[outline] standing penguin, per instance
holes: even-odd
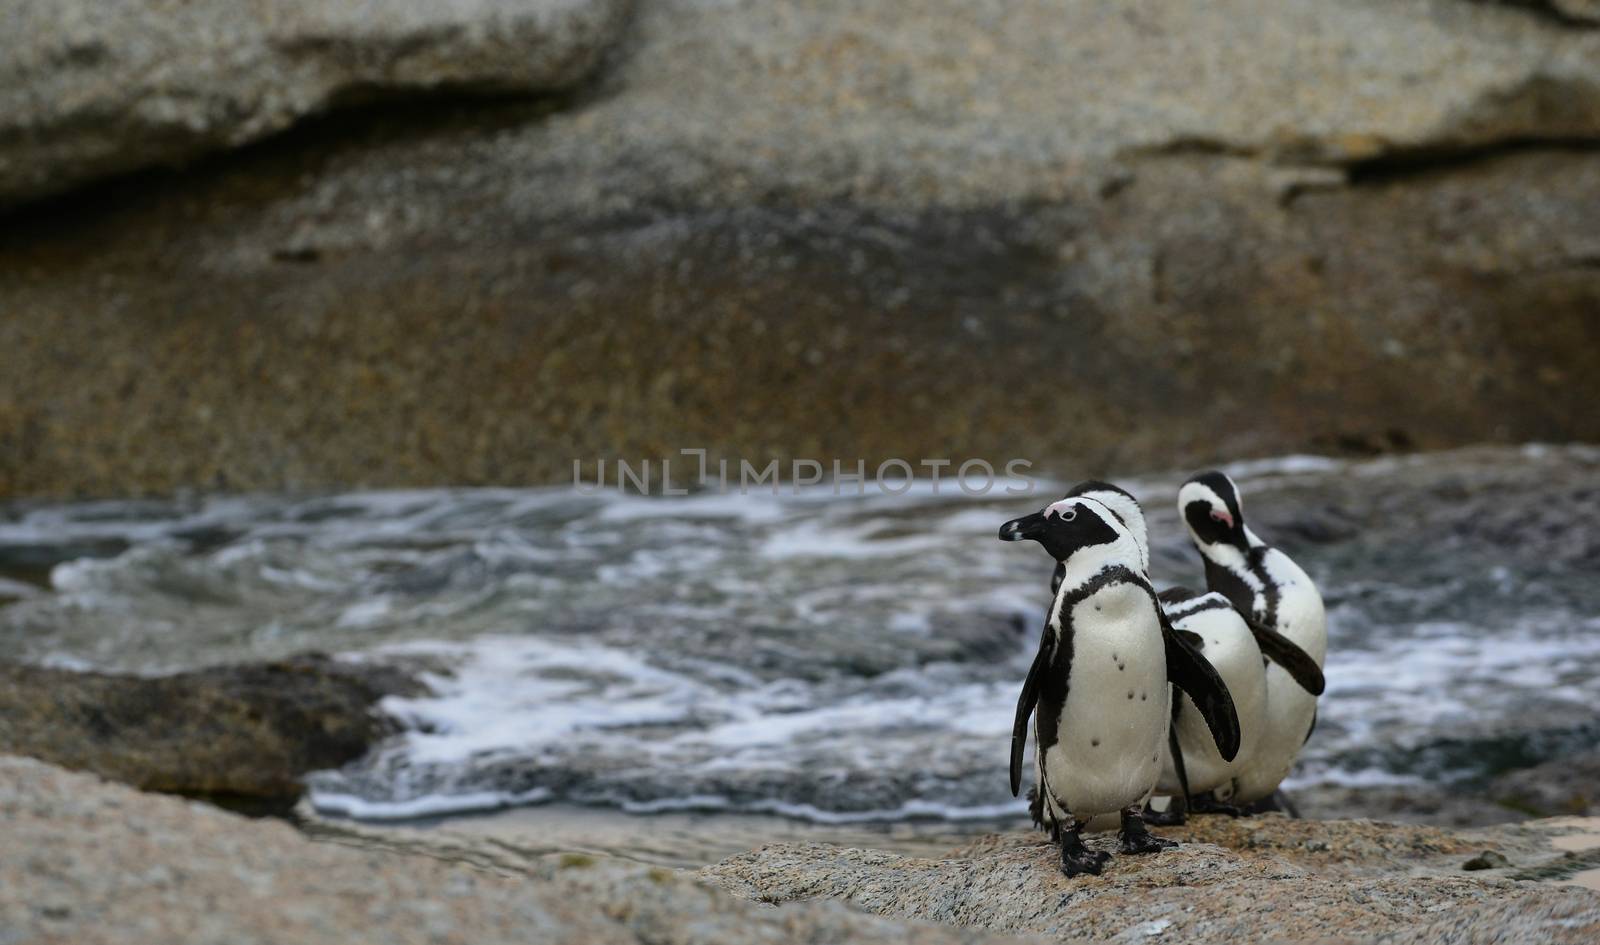
[[[1193,701],[1181,693],[1174,693],[1168,741],[1163,749],[1162,772],[1155,792],[1172,799],[1166,812],[1146,812],[1151,823],[1182,824],[1187,810],[1238,813],[1217,800],[1232,796],[1235,775],[1246,767],[1265,733],[1267,693],[1262,653],[1251,631],[1226,598],[1216,593],[1199,594],[1184,588],[1173,588],[1158,595],[1159,604],[1172,627],[1209,663],[1226,685],[1236,711],[1241,735],[1238,755],[1229,761],[1220,756],[1207,724]],[[1141,507],[1134,495],[1113,484],[1090,480],[1074,487],[1066,497],[1083,496],[1101,502],[1127,527],[1139,547],[1140,559],[1148,577],[1149,543]],[[1060,587],[1065,566],[1058,562],[1052,581],[1052,594]]]
[[[1238,721],[1228,690],[1212,668],[1172,631],[1161,612],[1146,573],[1141,549],[1125,519],[1096,499],[1077,495],[1001,526],[1002,541],[1037,540],[1060,564],[1060,580],[1045,623],[1039,647],[1018,701],[1011,752],[1010,781],[1013,795],[1018,794],[1029,718],[1035,718],[1038,795],[1044,815],[1061,844],[1062,869],[1069,875],[1100,872],[1108,855],[1087,850],[1079,834],[1084,824],[1099,814],[1120,813],[1120,850],[1125,853],[1149,853],[1175,845],[1147,833],[1141,811],[1160,774],[1162,747],[1167,734],[1169,679],[1192,696],[1207,722],[1223,757],[1235,757],[1239,741]]]
[[[1246,526],[1237,487],[1229,477],[1215,470],[1193,475],[1179,490],[1178,506],[1192,540],[1203,559],[1208,589],[1226,597],[1249,625],[1264,656],[1271,661],[1266,670],[1268,722],[1265,733],[1244,768],[1235,776],[1233,802],[1243,804],[1271,797],[1290,770],[1315,725],[1317,696],[1323,691],[1322,667],[1326,656],[1326,618],[1322,597],[1308,575],[1283,552],[1270,546]]]
[[[1150,822],[1170,825],[1184,823],[1188,811],[1239,813],[1217,800],[1230,800],[1237,775],[1249,767],[1265,735],[1267,724],[1267,692],[1265,666],[1260,648],[1246,623],[1225,596],[1215,593],[1199,593],[1178,586],[1159,593],[1164,613],[1179,634],[1191,634],[1190,641],[1224,681],[1233,699],[1240,724],[1241,740],[1238,756],[1230,760],[1220,756],[1195,704],[1185,696],[1174,699],[1170,734],[1156,793],[1171,798],[1167,811],[1149,815]]]

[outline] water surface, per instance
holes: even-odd
[[[148,502],[10,503],[0,511],[0,639],[11,654],[32,661],[153,672],[316,649],[360,659],[414,661],[428,667],[433,697],[384,701],[407,730],[361,763],[313,776],[311,798],[321,811],[382,820],[551,802],[643,812],[739,810],[842,825],[911,820],[1015,818],[1005,774],[1012,711],[1047,602],[1050,564],[1035,545],[996,542],[997,525],[1057,496],[968,498],[947,484],[936,495],[925,482],[906,495],[637,497],[556,489],[371,492],[312,497],[243,496]],[[1350,463],[1306,457],[1234,466],[1253,527],[1295,557],[1322,586],[1330,613],[1329,689],[1295,784],[1461,785],[1600,745],[1600,451],[1531,446]],[[1149,510],[1157,585],[1202,580],[1171,507],[1181,474],[1124,478]]]

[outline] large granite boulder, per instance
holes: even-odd
[[[324,3],[290,0],[168,2],[164,0],[0,0],[0,205],[60,191],[97,178],[154,164],[176,163],[248,143],[337,104],[441,91],[541,93],[567,89],[590,73],[619,32],[631,0],[389,0],[379,3]]]
[[[640,5],[606,67],[566,102],[437,103],[427,110],[354,112],[180,176],[155,174],[11,215],[0,239],[0,340],[0,494],[565,481],[575,459],[659,457],[697,446],[726,457],[842,459],[1024,457],[1061,474],[1294,450],[1361,452],[1470,442],[1600,438],[1600,375],[1591,370],[1600,290],[1600,33],[1547,5],[1401,0],[1103,4],[1062,0],[941,0],[913,5],[666,0]]]

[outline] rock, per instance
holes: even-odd
[[[1468,878],[1445,866],[1443,858],[1458,857],[1464,840],[1433,829],[1355,822],[1298,822],[1268,816],[1247,822],[1208,817],[1194,830],[1172,834],[1187,841],[1179,849],[1152,856],[1115,858],[1103,876],[1068,879],[1059,872],[1055,847],[1043,835],[1015,834],[993,837],[939,859],[914,859],[887,853],[804,844],[772,845],[702,871],[739,895],[777,903],[814,899],[842,900],[878,914],[1018,932],[1041,932],[1058,941],[1127,941],[1158,937],[1168,941],[1311,940],[1436,942],[1500,940],[1512,932],[1550,942],[1588,942],[1600,929],[1600,895],[1592,891]],[[1091,847],[1114,849],[1114,836],[1091,838]],[[1307,834],[1325,843],[1327,850],[1311,850]]]
[[[1563,758],[1533,767],[1512,772],[1497,779],[1489,788],[1489,793],[1502,804],[1517,810],[1540,816],[1580,815],[1600,812],[1600,752],[1591,751],[1572,757]]]
[[[1462,864],[1462,870],[1475,871],[1510,868],[1512,864],[1503,854],[1492,850],[1486,850]]]
[[[1463,851],[1493,845],[1532,863],[1552,862],[1559,841],[1592,838],[1598,822],[1540,822],[1472,834],[1362,822],[1295,822],[1274,815],[1248,820],[1203,817],[1183,833],[1183,848],[1151,857],[1116,859],[1103,877],[1068,880],[1059,873],[1052,848],[1038,833],[990,836],[942,856],[922,858],[812,843],[775,844],[694,873],[437,828],[389,829],[311,822],[308,836],[277,820],[247,820],[196,802],[147,794],[26,759],[0,757],[0,816],[7,852],[0,860],[0,927],[16,938],[83,942],[391,941],[396,942],[1021,942],[1158,939],[1218,943],[1246,940],[1332,940],[1366,942],[1592,941],[1600,926],[1600,895],[1591,890],[1464,875],[1457,866]]]
[[[2,0],[0,18],[9,26],[0,36],[0,205],[67,189],[89,180],[154,164],[176,163],[262,138],[336,104],[454,88],[482,92],[549,92],[568,88],[587,76],[619,33],[629,0],[418,0],[354,5],[275,0],[243,4],[214,0],[176,4],[150,0],[125,0],[111,5],[50,0]]]
[[[404,943],[636,943],[865,942],[998,943],[1030,940],[869,916],[835,902],[774,908],[742,901],[678,871],[579,855],[486,858],[461,851],[452,859],[311,841],[282,822],[243,819],[197,803],[144,794],[27,760],[0,758],[0,825],[5,837],[5,856],[0,857],[0,927],[11,940],[83,943],[254,942],[341,943],[361,941]],[[486,840],[481,849],[491,856],[500,848]]]
[[[310,771],[340,766],[363,755],[372,744],[395,730],[394,722],[373,711],[375,701],[388,694],[420,694],[424,688],[402,669],[309,655],[270,663],[224,666],[154,677],[80,672],[0,662],[0,753],[27,755],[150,790],[205,796],[251,809],[281,809],[292,805],[302,792],[301,776]]]
[[[1484,442],[1600,439],[1592,313],[1599,297],[1600,31],[1575,28],[1520,5],[1423,0],[1153,2],[1109,17],[1094,3],[937,0],[908,11],[833,0],[804,4],[681,0],[641,5],[602,78],[559,110],[545,103],[448,104],[423,112],[353,112],[180,176],[155,174],[9,216],[0,245],[0,347],[14,355],[0,385],[0,495],[568,481],[574,460],[662,458],[696,446],[731,460],[843,459],[1023,458],[1063,476],[1290,451],[1361,453]]]

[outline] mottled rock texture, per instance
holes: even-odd
[[[1180,848],[1150,857],[1116,857],[1103,876],[1068,879],[1059,872],[1057,848],[1041,835],[1011,834],[988,838],[942,858],[916,859],[883,852],[800,844],[772,845],[701,871],[741,895],[776,903],[821,899],[845,901],[874,913],[1007,931],[1041,933],[1056,941],[1169,941],[1226,943],[1239,941],[1474,942],[1529,940],[1581,944],[1600,934],[1600,895],[1591,890],[1527,884],[1460,867],[1478,847],[1467,837],[1426,828],[1371,823],[1291,821],[1275,816],[1251,820],[1203,818],[1192,828],[1160,832],[1185,840]],[[1094,848],[1115,849],[1114,835],[1100,835],[1089,842]]]
[[[64,942],[349,942],[731,943],[1140,941],[1151,938],[1200,943],[1251,941],[1454,942],[1529,941],[1588,944],[1600,930],[1600,892],[1539,882],[1566,880],[1594,853],[1564,853],[1600,836],[1596,820],[1552,820],[1471,833],[1363,822],[1295,822],[1276,816],[1246,820],[1206,817],[1180,832],[1182,848],[1151,857],[1117,859],[1102,878],[1064,878],[1043,836],[1023,832],[991,836],[939,857],[921,858],[811,843],[771,845],[694,873],[574,853],[551,853],[482,833],[309,824],[309,837],[276,820],[247,820],[198,803],[138,792],[27,759],[0,757],[0,933],[6,940]],[[1491,868],[1467,870],[1464,864],[1481,857]]]
[[[1294,450],[1369,451],[1473,442],[1600,438],[1600,375],[1592,370],[1600,325],[1600,33],[1582,21],[1581,3],[1512,4],[1443,0],[1155,0],[1110,6],[1073,0],[941,0],[917,4],[667,0],[639,5],[602,69],[558,99],[349,109],[181,174],[147,174],[11,213],[0,235],[0,495],[159,492],[186,487],[267,488],[568,480],[573,459],[662,457],[693,446],[727,457],[832,459],[1023,457],[1059,474]]]
[[[0,0],[0,205],[60,191],[93,179],[156,164],[176,163],[259,139],[331,106],[425,92],[550,92],[570,87],[590,73],[619,32],[631,0],[390,0],[360,3],[320,3],[303,0],[93,0]]]
[[[313,842],[279,821],[249,821],[197,803],[143,794],[27,760],[0,758],[0,824],[5,852],[0,858],[0,940],[69,943],[284,943],[344,945],[351,942],[594,945],[620,943],[793,943],[868,942],[993,943],[1020,941],[1009,936],[873,917],[836,903],[776,909],[739,900],[681,872],[579,856],[530,858],[505,867],[465,853],[413,856]]]
[[[151,790],[206,796],[250,807],[287,808],[300,796],[302,774],[351,762],[396,727],[373,708],[385,694],[418,694],[422,687],[400,669],[303,656],[275,662],[219,667],[154,677],[84,672],[0,663],[0,753],[28,755]]]

